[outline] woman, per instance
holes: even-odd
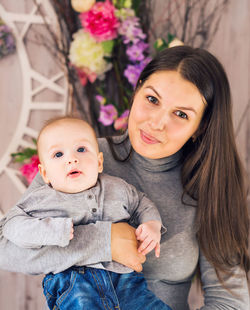
[[[204,50],[182,46],[164,50],[145,68],[140,77],[134,95],[129,120],[128,133],[122,136],[108,139],[100,139],[100,147],[104,154],[104,172],[121,177],[134,185],[156,203],[168,232],[162,236],[160,259],[149,254],[143,268],[150,289],[175,310],[188,310],[187,299],[192,279],[199,265],[205,305],[202,309],[234,309],[245,310],[249,308],[249,299],[246,274],[249,269],[248,240],[249,225],[242,168],[236,150],[231,117],[231,105],[229,85],[223,68],[213,56]],[[1,243],[0,267],[9,270],[30,273],[39,273],[58,272],[76,264],[80,265],[104,261],[115,260],[139,271],[144,260],[144,256],[136,252],[136,244],[132,227],[124,223],[116,224],[97,222],[95,224],[78,226],[75,231],[74,238],[67,248],[42,248],[35,251],[19,249],[2,238]],[[33,183],[31,189],[38,186],[42,181],[38,176]]]

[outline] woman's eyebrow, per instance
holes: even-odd
[[[194,112],[196,115],[197,113],[197,112],[194,108],[190,107],[175,107],[181,110],[186,110]],[[160,99],[162,99],[162,97],[160,95],[153,86],[147,86],[144,88],[148,88],[155,92]]]
[[[144,88],[148,88],[154,91],[159,98],[162,99],[162,98],[158,92],[157,92],[153,86],[147,86]]]
[[[194,108],[190,107],[178,107],[180,106],[176,107],[177,109],[182,110],[186,110],[194,112],[196,115],[197,113],[197,112]]]

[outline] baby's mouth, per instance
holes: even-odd
[[[72,177],[76,177],[80,175],[81,173],[82,175],[82,172],[78,170],[74,169],[76,170],[71,170],[67,175],[67,176]]]

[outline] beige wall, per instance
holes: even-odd
[[[248,170],[250,173],[250,108],[247,113],[245,111],[250,99],[250,80],[249,76],[250,62],[250,0],[231,0],[228,8],[225,12],[221,21],[220,28],[214,39],[213,43],[209,49],[212,52],[217,56],[224,66],[229,78],[232,89],[232,93],[234,106],[234,119],[235,127],[239,129],[237,139],[241,155]],[[41,290],[41,277],[34,277],[0,271],[0,309],[7,310],[39,310],[43,309],[44,300]],[[0,206],[5,209],[14,192],[15,200],[19,195],[13,188],[11,184],[5,182],[1,184],[0,201]],[[193,289],[190,299],[191,309],[196,309],[200,302],[199,294]],[[7,133],[0,139],[7,139],[0,144],[6,143],[10,137],[11,133]],[[1,112],[0,119],[0,123],[5,121],[3,114]],[[0,99],[1,109],[3,108],[4,102]],[[16,113],[12,108],[11,113]]]
[[[245,165],[250,176],[250,140],[249,136],[250,128],[250,50],[250,0],[244,0],[234,1],[230,0],[230,4],[221,21],[220,28],[209,50],[214,53],[215,56],[217,56],[224,66],[229,78],[232,92],[233,104],[233,115],[235,127],[237,134],[238,147]]]

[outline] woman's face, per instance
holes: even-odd
[[[130,140],[135,151],[141,155],[148,158],[155,159],[166,157],[176,153],[197,131],[205,109],[204,99],[194,84],[182,78],[180,74],[176,71],[161,71],[151,75],[150,77],[137,92],[135,95],[128,122],[128,129]]]

